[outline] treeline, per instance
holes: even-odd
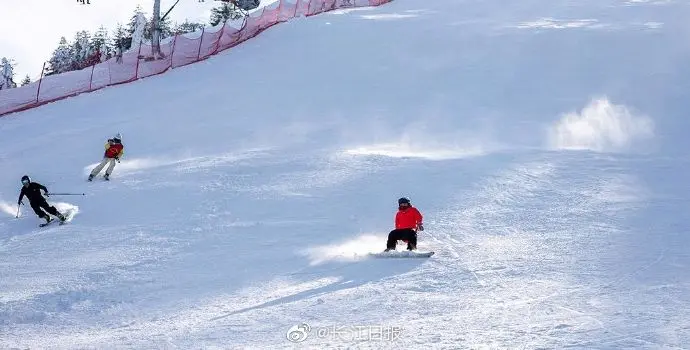
[[[146,14],[141,7],[137,6],[127,25],[118,24],[111,34],[103,25],[94,34],[84,30],[76,33],[75,37],[70,42],[63,36],[48,62],[48,67],[45,73],[47,75],[57,74],[69,71],[82,69],[104,61],[120,54],[130,48],[140,17],[146,18]],[[186,21],[180,24],[172,24],[169,18],[165,18],[160,24],[162,39],[179,34],[193,32],[202,28],[205,24]],[[143,39],[150,40],[153,34],[151,20],[144,22]]]
[[[93,33],[86,30],[77,32],[72,40],[62,37],[47,63],[44,75],[52,75],[85,68],[118,56],[130,48],[138,25],[143,27],[140,39],[151,40],[153,33],[151,18],[147,18],[146,12],[138,5],[127,24],[119,24],[112,32],[103,26]],[[228,20],[241,18],[246,13],[232,2],[223,2],[218,6],[212,9],[208,24],[215,26]],[[161,39],[201,30],[205,24],[193,22],[186,20],[182,23],[171,23],[169,16],[160,23]],[[17,87],[15,80],[14,68],[16,64],[13,60],[3,57],[0,61],[0,90]],[[245,0],[249,8],[258,6],[260,0]],[[31,82],[28,75],[21,82],[22,86]],[[245,4],[241,3],[244,9]]]

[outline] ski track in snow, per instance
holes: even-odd
[[[465,305],[445,331],[450,333],[452,327],[463,327],[463,334],[473,335],[462,339],[447,339],[473,347],[491,343],[501,347],[513,342],[529,347],[560,347],[568,344],[569,340],[561,330],[566,329],[589,332],[601,326],[597,314],[585,306],[567,303],[572,294],[587,295],[586,287],[578,283],[577,276],[567,276],[571,268],[558,267],[570,263],[577,258],[569,256],[574,244],[588,241],[587,229],[583,231],[583,217],[597,215],[602,203],[597,203],[587,196],[594,185],[585,183],[568,191],[559,191],[558,180],[561,165],[550,162],[533,162],[519,165],[484,184],[474,198],[463,200],[464,206],[438,215],[445,218],[434,223],[440,228],[434,238],[436,242],[449,248],[450,258],[437,280],[449,275],[451,269],[472,277],[467,284],[451,286],[466,292],[456,302]],[[596,234],[603,235],[610,234],[610,230],[601,230]],[[578,215],[567,220],[571,211],[577,211]],[[547,198],[542,193],[552,193]]]

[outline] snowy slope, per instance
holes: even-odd
[[[689,5],[678,1],[632,1],[524,2],[435,0],[429,1],[397,0],[383,7],[334,12],[281,24],[229,52],[159,76],[87,94],[0,119],[0,256],[0,348],[377,348],[597,348],[684,348],[690,344],[690,261],[688,232],[687,141]],[[363,259],[359,255],[384,249],[399,196],[409,196],[426,217],[418,248],[437,251],[431,259]],[[55,192],[84,192],[86,196],[51,196],[58,208],[79,207],[71,224],[38,229],[39,220],[24,206],[20,219],[14,219],[20,177],[26,173]],[[109,182],[84,180],[101,155],[104,140],[121,131],[126,155]],[[302,342],[288,342],[287,333],[305,322],[312,330]]]

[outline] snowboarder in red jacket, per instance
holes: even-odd
[[[409,199],[403,197],[398,200],[399,208],[395,218],[395,229],[388,234],[387,247],[385,251],[395,250],[398,240],[407,241],[407,250],[416,250],[417,242],[417,231],[423,231],[423,217],[417,208],[412,206]]]

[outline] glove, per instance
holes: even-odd
[[[18,206],[21,205],[23,205],[23,202],[22,201],[18,201]]]
[[[422,223],[419,223],[418,226],[418,231],[424,231],[424,228]]]

